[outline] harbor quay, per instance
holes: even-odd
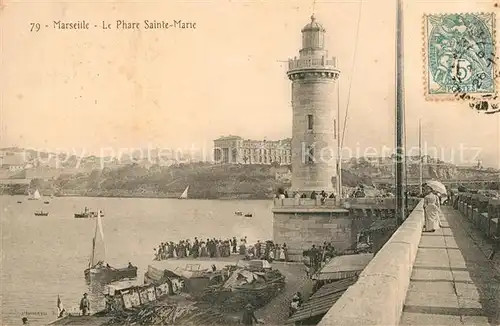
[[[413,325],[417,324],[440,325],[497,325],[499,320],[500,254],[489,260],[499,231],[500,200],[475,193],[451,190],[448,204],[442,207],[441,229],[434,233],[422,232],[424,221],[423,199],[411,198],[416,204],[403,224],[390,232],[389,238],[370,254],[355,253],[338,256],[323,264],[321,269],[313,276],[307,275],[303,262],[271,262],[270,266],[286,277],[285,288],[264,306],[255,310],[256,317],[264,324],[273,325],[295,324],[344,325]],[[392,198],[378,200],[378,206],[375,198],[354,198],[341,203],[345,210],[368,215],[375,211],[393,208]],[[69,316],[56,320],[52,325],[108,325],[112,317],[98,313],[92,316]],[[289,313],[293,295],[298,292],[302,294],[303,305],[294,315]],[[186,298],[181,294],[164,298],[159,303],[151,302],[135,308],[145,311],[151,306]],[[240,313],[225,313],[227,319],[237,323]],[[308,199],[303,199],[302,206],[308,206],[313,213],[316,206]],[[181,266],[194,260],[176,259],[172,263]],[[240,255],[231,255],[227,260],[234,262],[244,258]],[[280,207],[288,207],[286,200],[275,199]],[[221,257],[207,261],[222,263]],[[323,204],[333,208],[333,203]]]

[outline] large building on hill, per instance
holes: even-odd
[[[276,163],[282,165],[287,165],[291,164],[291,138],[276,141],[243,139],[242,137],[230,135],[231,136],[224,136],[214,140],[214,159],[215,163],[236,164],[269,164]]]

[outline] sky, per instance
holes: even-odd
[[[313,9],[313,1],[240,1],[214,0],[210,1],[102,2],[83,1],[53,2],[42,1],[18,2],[4,0],[1,15],[2,47],[0,127],[0,147],[15,146],[56,151],[99,154],[126,148],[211,148],[213,139],[230,134],[253,139],[278,139],[290,137],[292,128],[291,83],[286,77],[287,59],[297,56],[301,45],[301,28],[309,22],[313,10],[317,19],[327,30],[326,43],[330,56],[336,56],[340,71],[340,113],[343,118],[348,110],[344,144],[353,153],[382,152],[384,148],[394,148],[395,66],[395,1],[368,0],[360,1],[317,1]],[[484,115],[471,110],[466,103],[449,101],[431,102],[425,100],[423,83],[424,69],[423,59],[422,17],[423,13],[497,11],[490,2],[468,1],[408,1],[404,2],[404,51],[406,135],[408,149],[418,145],[418,122],[421,118],[424,148],[446,160],[462,165],[474,164],[480,158],[486,166],[500,167],[500,114]],[[105,21],[115,26],[117,19],[143,23],[144,19],[196,22],[196,30],[104,30],[92,27]],[[91,22],[91,30],[57,30],[50,28],[55,20]],[[40,32],[30,32],[30,23],[41,23]]]

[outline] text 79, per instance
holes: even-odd
[[[30,27],[30,32],[37,32],[39,31],[41,26],[40,27],[40,23],[30,23],[31,29]]]

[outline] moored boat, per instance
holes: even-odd
[[[84,213],[76,213],[74,214],[74,218],[91,218],[96,216],[91,216],[91,214],[87,212],[82,212]]]
[[[229,277],[221,284],[211,285],[204,289],[203,293],[199,299],[206,302],[210,302],[212,306],[219,307],[227,311],[237,311],[241,310],[249,303],[256,307],[261,307],[265,305],[285,289],[285,277],[279,270],[273,269],[267,261],[259,260],[251,260],[249,261],[239,261],[236,267],[228,269]]]
[[[35,212],[34,215],[37,216],[48,216],[49,213],[48,212],[38,211],[39,212]]]
[[[92,212],[85,209],[85,211],[81,213],[76,213],[74,214],[74,218],[95,218],[100,212],[100,216],[101,218],[104,217],[102,210],[99,212]]]
[[[108,283],[121,280],[135,278],[137,277],[137,267],[130,265],[126,267],[122,268],[115,268],[108,265],[102,262],[101,262],[91,268],[87,268],[84,272],[86,280],[96,280],[100,281],[104,283]]]
[[[237,211],[233,214],[237,216],[241,216],[244,214],[242,212],[238,210],[239,211]]]
[[[250,213],[248,213],[243,216],[247,217],[251,217],[254,215]]]
[[[92,250],[88,268],[84,270],[84,274],[87,281],[95,280],[104,283],[108,283],[129,278],[133,278],[137,277],[137,267],[132,265],[129,261],[128,266],[123,268],[115,268],[105,263],[105,248],[103,228],[100,214],[97,213],[95,231],[92,243]]]

